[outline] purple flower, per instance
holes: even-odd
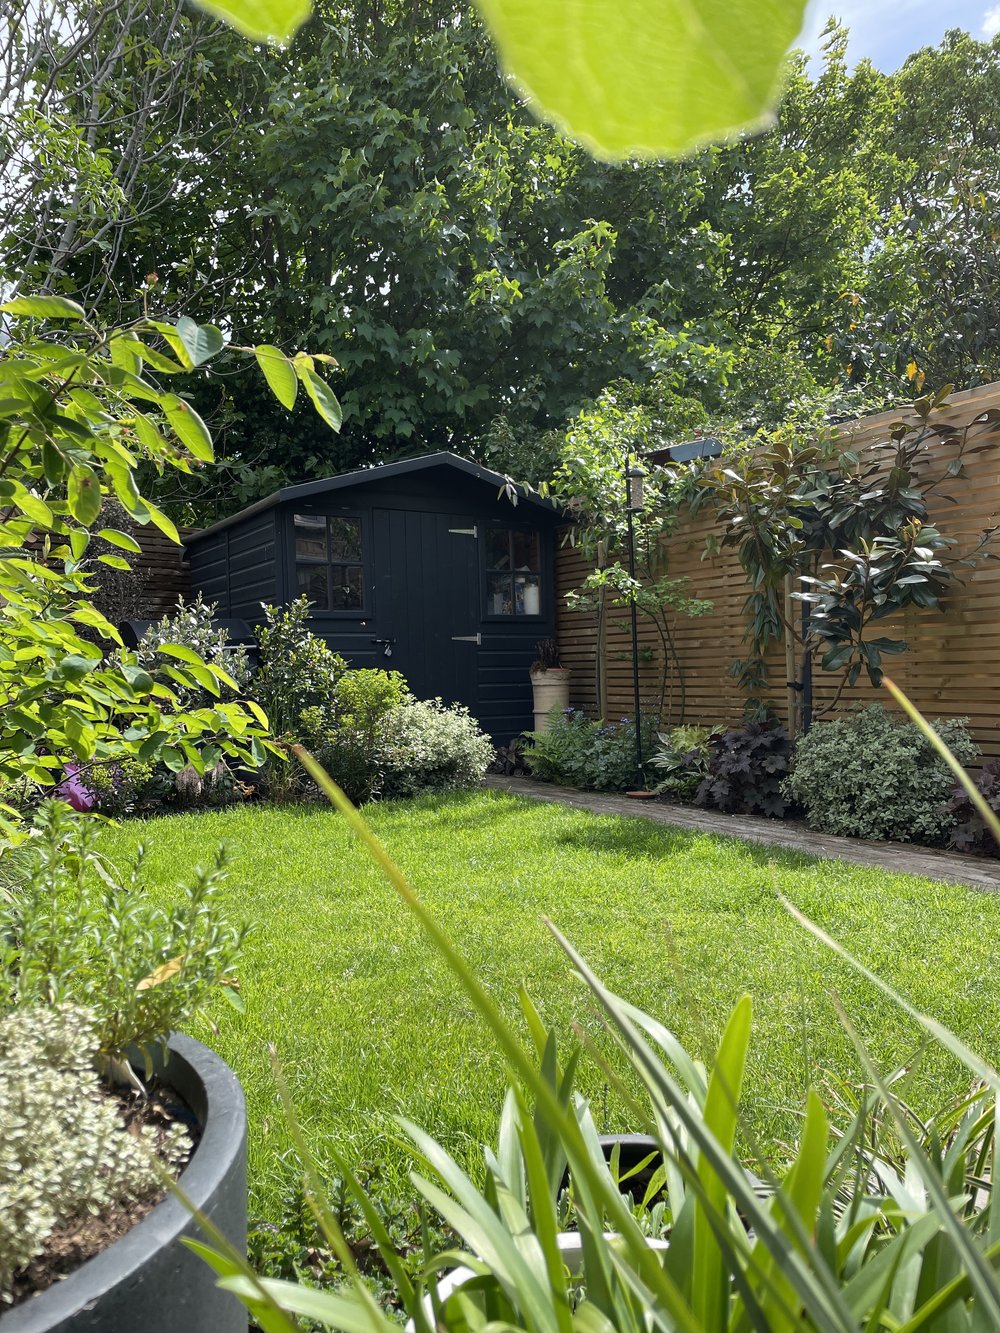
[[[81,778],[79,766],[75,764],[66,764],[64,768],[65,778],[55,789],[54,795],[64,800],[76,811],[85,812],[93,809],[96,803],[96,799],[93,793],[86,787]]]

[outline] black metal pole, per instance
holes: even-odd
[[[641,777],[643,764],[641,737],[639,673],[637,631],[637,611],[635,595],[635,558],[633,513],[631,507],[631,497],[628,492],[629,484],[626,470],[626,506],[629,552],[629,572],[632,583],[631,610],[631,629],[634,703],[635,717],[635,737],[637,768]]]

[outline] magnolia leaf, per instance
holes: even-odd
[[[176,332],[186,351],[192,367],[196,367],[215,356],[225,346],[225,340],[220,330],[212,324],[199,325],[188,316],[181,316],[175,324]]]
[[[114,365],[131,373],[136,374],[141,373],[142,361],[141,357],[133,344],[137,341],[135,335],[127,333],[112,334],[109,343],[109,348],[111,360]]]
[[[70,511],[74,518],[84,526],[88,526],[95,521],[101,511],[101,493],[99,480],[95,472],[84,464],[78,464],[71,469],[68,481],[68,500]]]
[[[737,5],[726,0],[530,0],[479,0],[480,8],[498,44],[503,65],[536,114],[584,145],[596,157],[611,160],[673,157],[706,142],[766,123],[782,89],[784,56],[802,28],[805,0],[763,0]]]
[[[45,318],[68,318],[81,321],[86,318],[84,309],[77,303],[64,297],[51,295],[17,297],[0,305],[0,310],[8,313]]]
[[[166,441],[156,428],[150,419],[143,413],[137,411],[134,420],[135,431],[141,444],[153,454],[157,454],[166,448]]]
[[[340,432],[342,421],[342,411],[336,396],[322,378],[308,365],[303,362],[296,362],[296,371],[318,413],[327,424],[336,432]]]
[[[170,656],[183,662],[198,665],[203,665],[203,660],[197,652],[185,645],[173,643],[162,643],[157,646],[157,652],[164,655]]]
[[[215,17],[220,18],[248,38],[259,41],[273,40],[280,42],[288,42],[312,11],[311,0],[196,0],[198,7]]]
[[[269,345],[259,345],[254,348],[255,356],[268,384],[278,401],[287,409],[293,408],[297,394],[298,381],[291,363],[285,355],[276,347]]]

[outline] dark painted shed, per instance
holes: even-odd
[[[551,504],[533,495],[521,495],[516,505],[507,497],[502,476],[449,453],[440,453],[287,488],[184,540],[193,589],[219,605],[219,615],[260,623],[263,604],[285,604],[304,593],[312,602],[311,628],[356,667],[380,666],[402,671],[416,696],[466,704],[495,742],[504,743],[532,724],[532,696],[528,672],[537,639],[553,636],[555,627],[554,532],[565,519]]]

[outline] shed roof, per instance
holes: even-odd
[[[183,538],[184,545],[226,528],[246,518],[282,503],[315,498],[324,494],[360,485],[438,471],[463,474],[490,488],[497,494],[508,486],[509,479],[498,473],[447,451],[440,451],[421,457],[359,470],[281,489],[234,514]],[[572,521],[556,505],[519,485],[515,488],[518,496],[518,505],[528,505],[534,517],[556,523]]]

